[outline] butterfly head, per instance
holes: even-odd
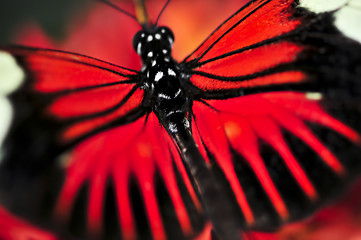
[[[164,58],[165,57],[170,57],[171,53],[171,49],[174,41],[174,36],[172,32],[169,28],[165,27],[156,27],[150,30],[144,29],[138,32],[135,36],[133,40],[133,46],[138,55],[140,55],[144,63],[151,61],[160,57]]]

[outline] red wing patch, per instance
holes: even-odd
[[[291,83],[299,83],[304,81],[307,79],[304,73],[300,71],[285,71],[273,73],[269,71],[278,66],[294,61],[296,56],[305,48],[289,42],[284,41],[282,42],[274,43],[269,45],[265,45],[212,61],[195,68],[190,80],[195,86],[203,90],[208,91],[222,90],[242,88],[251,88],[276,85]]]
[[[69,218],[76,195],[85,182],[89,183],[89,190],[87,214],[87,228],[93,234],[99,234],[102,229],[103,209],[106,183],[110,180],[114,183],[115,195],[119,211],[118,213],[123,239],[135,239],[137,234],[129,187],[131,177],[135,178],[139,186],[152,236],[156,239],[166,239],[166,234],[158,200],[156,196],[155,173],[159,173],[164,182],[174,208],[177,219],[185,236],[189,236],[193,234],[190,218],[176,180],[174,165],[181,175],[189,195],[190,195],[194,205],[200,211],[200,205],[176,148],[171,142],[167,133],[163,130],[154,114],[150,114],[145,124],[145,117],[127,125],[118,127],[98,134],[86,140],[75,148],[70,155],[66,169],[66,179],[57,202],[55,212],[56,218],[66,222]]]
[[[306,123],[312,122],[336,132],[348,139],[355,144],[360,144],[360,137],[356,132],[328,114],[322,108],[316,95],[293,92],[274,92],[257,94],[224,100],[212,100],[206,101],[212,108],[200,102],[195,102],[193,108],[195,119],[194,129],[202,138],[195,138],[198,145],[204,145],[214,157],[217,164],[223,172],[234,194],[240,208],[248,225],[252,226],[255,222],[253,210],[250,206],[251,201],[245,192],[246,186],[242,186],[238,181],[233,162],[231,148],[241,155],[255,175],[277,214],[284,221],[291,218],[289,210],[274,182],[270,174],[271,170],[265,164],[268,159],[263,159],[260,153],[260,144],[261,140],[273,148],[280,156],[299,187],[311,202],[317,202],[319,195],[313,183],[297,158],[303,156],[295,156],[284,137],[282,131],[287,131],[300,139],[314,151],[325,165],[340,178],[347,175],[347,171],[340,161],[328,148],[325,144],[320,141]]]
[[[17,57],[29,76],[29,80],[25,87],[27,92],[34,92],[35,98],[43,97],[46,105],[43,113],[61,122],[70,122],[63,129],[59,137],[61,141],[71,141],[105,126],[113,121],[118,120],[140,107],[143,97],[144,91],[136,86],[138,73],[136,71],[124,68],[99,60],[81,55],[53,50],[36,49],[21,47],[13,47],[4,49]]]
[[[64,129],[62,136],[61,135],[62,140],[68,141],[79,137],[87,133],[95,130],[98,128],[102,127],[111,122],[118,120],[125,115],[135,109],[139,107],[143,98],[143,90],[137,89],[134,93],[130,94],[128,92],[129,99],[123,100],[119,102],[117,107],[110,108],[109,114],[108,111],[103,111],[107,114],[103,114],[100,116],[94,115],[85,120],[76,122],[76,123]]]
[[[200,47],[185,60],[184,64],[188,65],[192,68],[190,81],[198,88],[204,91],[215,91],[236,89],[243,88],[252,88],[288,84],[292,84],[304,82],[307,78],[304,73],[298,70],[290,70],[286,65],[294,62],[299,54],[307,49],[306,47],[283,39],[289,33],[297,28],[301,23],[301,19],[292,18],[294,11],[292,7],[293,0],[277,0],[273,1],[259,0],[250,3],[239,11],[226,21],[214,32],[210,36]]]
[[[299,83],[303,82],[307,80],[307,76],[300,71],[288,71],[286,72],[276,73],[265,76],[260,76],[253,79],[242,80],[238,81],[239,80],[221,80],[217,79],[213,76],[207,77],[206,76],[194,75],[192,76],[191,80],[195,86],[203,90],[210,91],[217,91],[237,89],[251,88],[272,86],[276,85],[289,84]]]
[[[292,16],[291,5],[295,0],[258,0],[250,3],[239,10],[214,31],[206,41],[202,43],[198,49],[185,59],[188,62],[194,60],[198,62],[203,62],[230,52],[248,47],[252,45],[289,32],[293,30],[301,23],[300,20],[293,20],[289,18]]]
[[[33,81],[32,88],[38,92],[49,93],[97,86],[120,83],[127,81],[138,72],[120,67],[103,61],[77,54],[51,50],[36,49],[21,47],[12,47],[4,49],[16,57],[20,57],[23,63],[32,76]]]

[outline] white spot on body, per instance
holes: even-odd
[[[144,38],[145,36],[144,32],[143,34],[142,32],[141,37]]]
[[[153,58],[153,52],[151,51],[149,52],[148,52],[147,56],[151,58],[152,56]]]
[[[157,73],[154,80],[156,81],[154,82],[158,82],[164,75],[163,72],[160,71],[158,72]]]
[[[183,122],[185,127],[188,128],[190,127],[190,123],[187,118],[186,120],[185,118],[184,122]]]
[[[161,36],[158,32],[156,35],[155,33],[155,38],[158,40],[162,39],[161,38]]]
[[[171,99],[171,97],[167,95],[161,93],[160,92],[159,97],[166,99]]]
[[[153,67],[157,64],[156,60],[153,60],[152,63],[152,67]]]
[[[167,62],[169,62],[171,60],[168,58],[163,59]]]
[[[161,33],[165,34],[163,33],[165,33],[165,29],[161,29]]]
[[[169,126],[169,130],[174,133],[177,132],[176,124],[172,123],[170,123]]]
[[[168,68],[168,75],[172,76],[176,76],[176,73],[170,68]]]
[[[162,50],[163,54],[167,54],[169,52],[165,49]]]
[[[175,94],[174,98],[175,98],[181,93],[181,89],[179,89]]]
[[[147,38],[148,43],[149,42],[153,41],[153,36],[151,35],[150,34]]]

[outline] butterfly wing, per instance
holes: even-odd
[[[335,26],[335,13],[314,14],[300,7],[296,1],[288,0],[259,1],[252,1],[233,15],[212,33],[205,42],[182,62],[183,72],[188,78],[185,83],[194,94],[193,115],[193,133],[205,160],[211,165],[218,176],[243,221],[243,225],[260,230],[273,229],[286,221],[294,220],[307,215],[337,191],[358,173],[360,169],[360,102],[360,75],[358,64],[361,54],[360,44],[344,36]]]
[[[100,126],[107,126],[116,119],[126,122],[125,119],[134,112],[139,111],[143,92],[139,87],[136,71],[123,68],[85,56],[58,51],[35,49],[20,47],[15,47],[4,49],[4,51],[14,56],[25,71],[26,79],[20,87],[8,97],[13,103],[16,112],[14,122],[21,121],[31,114],[37,113],[39,118],[43,118],[58,124],[62,126],[56,137],[59,144],[67,144],[99,130]],[[31,106],[32,112],[24,113],[24,116],[17,116],[17,108],[21,101]]]
[[[13,212],[30,218],[34,216],[39,219],[39,209],[51,211],[52,206],[43,206],[46,202],[55,202],[63,181],[67,177],[65,165],[69,158],[66,153],[83,140],[95,134],[115,126],[128,124],[146,113],[142,105],[143,95],[143,90],[139,88],[139,76],[138,72],[120,67],[95,59],[80,55],[57,51],[19,47],[2,49],[1,55],[3,62],[9,62],[3,66],[10,70],[2,79],[2,111],[8,110],[6,116],[12,116],[11,124],[4,122],[3,125],[8,127],[6,136],[1,139],[3,143],[1,147],[1,202]],[[13,73],[16,77],[25,79],[9,82]],[[76,161],[78,167],[84,166],[86,159],[82,159],[81,164]],[[49,201],[46,201],[46,196],[51,196]]]

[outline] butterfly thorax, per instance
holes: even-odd
[[[143,66],[142,71],[144,75],[144,83],[143,87],[146,93],[146,99],[149,99],[149,104],[163,125],[171,132],[177,132],[180,128],[189,127],[189,123],[187,119],[189,102],[182,86],[176,61],[171,56],[171,48],[174,40],[173,33],[167,27],[158,27],[150,31],[143,30],[137,33],[133,41],[134,48],[141,57],[143,62]]]

